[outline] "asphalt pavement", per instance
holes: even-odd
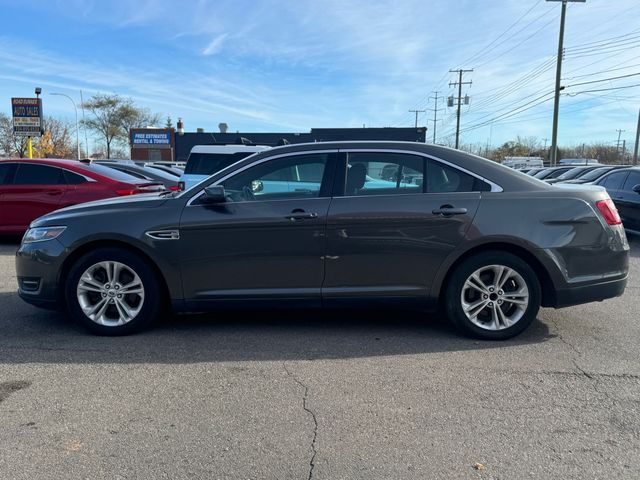
[[[632,238],[631,274],[624,297],[560,310],[543,309],[529,331],[507,342],[476,341],[460,337],[443,319],[413,311],[228,311],[164,320],[151,331],[123,338],[92,337],[60,313],[53,313],[24,304],[17,296],[14,264],[15,242],[0,243],[0,479],[367,479],[640,479],[640,240]]]

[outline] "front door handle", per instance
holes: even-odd
[[[285,216],[285,218],[292,221],[308,219],[313,219],[318,217],[318,214],[314,212],[305,212],[302,210],[295,209],[290,215]]]
[[[446,217],[456,215],[462,215],[467,214],[467,208],[456,208],[451,205],[442,205],[440,208],[432,210],[433,215],[441,215]]]

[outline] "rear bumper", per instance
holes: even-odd
[[[619,279],[584,285],[567,287],[556,291],[554,308],[560,308],[575,305],[599,301],[620,296],[624,293],[627,282],[627,275]]]

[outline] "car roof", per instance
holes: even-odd
[[[191,148],[191,153],[235,153],[244,151],[253,152],[257,152],[272,148],[268,146],[254,145],[231,144],[226,145],[197,145]]]
[[[0,159],[0,162],[26,162],[44,164],[52,165],[57,166],[70,166],[68,165],[76,166],[80,166],[83,164],[81,161],[74,159],[58,159],[36,158],[32,159],[22,158],[9,158],[5,159]]]

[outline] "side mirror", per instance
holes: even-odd
[[[212,185],[204,189],[204,194],[200,198],[201,203],[208,204],[217,204],[226,202],[226,199],[224,187],[220,185]]]
[[[631,189],[635,192],[640,194],[640,184],[638,184],[636,185]]]

